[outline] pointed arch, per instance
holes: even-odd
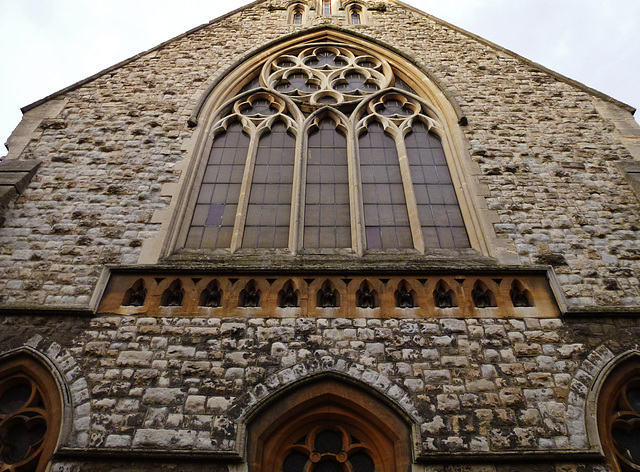
[[[638,449],[638,437],[640,433],[640,352],[633,350],[625,353],[610,361],[606,367],[602,369],[595,390],[597,394],[596,410],[597,432],[601,447],[612,471],[617,472],[634,471],[640,469],[640,455]]]
[[[409,421],[387,402],[377,395],[370,394],[367,389],[354,380],[348,381],[341,376],[324,374],[306,379],[265,401],[252,412],[247,424],[247,436],[249,471],[254,472],[295,472],[305,462],[334,464],[338,467],[348,467],[350,461],[362,461],[370,466],[370,471],[391,472],[408,470],[411,460],[411,426]],[[324,450],[322,438],[335,445],[331,449]]]
[[[30,470],[41,472],[45,470],[57,446],[61,434],[63,419],[63,400],[58,380],[52,373],[49,367],[28,349],[20,349],[0,357],[0,462],[17,470]]]
[[[463,158],[467,152],[463,136],[458,128],[455,102],[449,101],[437,83],[397,51],[364,37],[325,27],[311,29],[271,44],[254,54],[217,83],[217,87],[208,91],[198,113],[205,120],[195,135],[194,159],[189,160],[181,177],[183,192],[173,200],[178,210],[166,229],[167,237],[159,255],[166,256],[182,248],[200,249],[206,231],[211,233],[208,208],[197,200],[193,189],[198,189],[203,177],[203,161],[213,137],[224,133],[231,123],[241,123],[243,132],[251,134],[233,225],[225,225],[226,239],[209,247],[223,254],[246,248],[270,248],[293,254],[303,250],[327,251],[305,245],[305,222],[311,219],[306,210],[307,157],[311,122],[303,115],[312,115],[325,107],[324,116],[350,116],[337,128],[346,130],[349,194],[350,244],[346,236],[329,244],[328,248],[362,255],[369,249],[416,251],[471,248],[490,255],[485,229],[493,230],[488,220],[480,224],[479,205],[467,191],[471,160]],[[362,203],[361,156],[357,144],[356,123],[362,133],[371,122],[379,122],[394,139],[401,169],[400,196],[404,195],[404,212],[390,211],[390,215],[407,214],[409,237],[396,244],[366,245],[366,210]],[[261,222],[246,235],[245,230],[257,149],[272,125],[284,122],[295,139],[290,207],[288,237],[274,238],[280,242],[264,246],[259,242],[252,244],[246,239],[261,228]],[[443,166],[450,169],[446,190],[435,195],[437,206],[428,201],[430,190],[423,185],[413,187],[406,140],[423,134],[428,140],[437,135],[444,154]],[[415,107],[417,115],[401,122],[396,117],[376,115],[375,110],[363,111],[373,106],[374,98],[391,97]],[[254,103],[258,103],[268,116],[242,114]],[[199,228],[190,230],[184,226],[190,213],[198,216]],[[275,115],[270,107],[283,103],[284,109]],[[316,235],[317,246],[326,239]],[[299,83],[290,82],[302,73]],[[260,93],[260,101],[250,101]],[[422,199],[416,200],[416,187]],[[387,232],[395,231],[395,222]]]
[[[303,209],[300,227],[302,244],[302,248],[352,248],[351,215],[355,212],[352,207],[353,197],[350,191],[349,178],[353,171],[352,159],[349,157],[352,151],[349,147],[352,133],[347,116],[339,111],[326,107],[315,112],[308,117],[304,125],[305,132],[302,157],[303,169],[300,204]]]

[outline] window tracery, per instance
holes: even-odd
[[[293,46],[269,58],[254,79],[250,79],[240,94],[219,108],[213,130],[213,143],[194,208],[193,218],[185,238],[185,247],[195,249],[283,249],[295,253],[299,251],[345,250],[361,254],[366,250],[405,250],[422,252],[432,248],[469,248],[470,244],[440,137],[443,127],[436,112],[421,100],[385,59],[364,49],[340,43],[324,42]]]
[[[362,15],[361,10],[357,7],[352,7],[350,12],[350,16],[351,24],[356,25],[358,25],[362,24]]]
[[[248,424],[249,468],[250,472],[396,472],[408,469],[410,461],[410,443],[408,425],[389,407],[360,389],[335,379],[323,378],[309,381],[270,404]]]
[[[613,470],[619,472],[640,471],[640,359],[635,356],[617,367],[608,377],[600,393],[598,412],[598,424],[601,440],[605,454]]]
[[[18,356],[0,365],[0,472],[40,472],[45,470],[55,447],[61,423],[61,405],[55,382],[43,366],[26,356]]]

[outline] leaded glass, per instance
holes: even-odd
[[[322,0],[322,14],[325,15],[331,15],[331,0]]]
[[[343,443],[341,435],[335,431],[330,430],[326,430],[321,432],[317,435],[315,439],[314,450],[320,453],[326,453],[337,454],[342,451]]]
[[[287,132],[286,126],[282,123],[277,123],[272,127],[271,132],[263,136],[259,142],[254,169],[242,246],[248,248],[284,248],[288,246],[295,147],[295,138]]]
[[[351,13],[351,18],[352,24],[357,25],[361,24],[361,17],[360,13],[357,9],[353,9]]]
[[[7,389],[0,398],[0,413],[7,414],[13,413],[26,404],[30,397],[32,390],[31,386],[27,383],[19,383]]]
[[[353,472],[374,472],[375,468],[375,464],[369,455],[365,453],[361,452],[362,453],[357,453],[350,456],[349,461],[351,464]]]
[[[240,193],[250,139],[243,131],[240,124],[236,122],[229,127],[226,132],[216,136],[208,161],[185,246],[189,248],[226,248],[230,246]]]
[[[318,128],[310,135],[307,168],[304,243],[305,248],[345,248],[351,246],[349,194],[348,176],[347,145],[345,136],[338,131],[333,120],[325,119],[319,123]]]
[[[406,138],[407,153],[422,232],[426,248],[468,248],[470,245],[440,139],[433,134],[429,132],[423,123],[419,122],[413,125],[412,131]]]
[[[361,136],[359,141],[360,151],[363,202],[367,245],[368,249],[409,248],[413,246],[405,197],[395,141],[392,137],[385,133],[381,124],[374,122],[368,128],[366,133]]]
[[[284,459],[282,469],[283,472],[302,472],[308,460],[307,456],[304,454],[295,452],[290,454]]]

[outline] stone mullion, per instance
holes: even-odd
[[[362,186],[360,170],[360,162],[358,141],[358,137],[354,126],[350,121],[348,125],[347,142],[350,205],[351,217],[351,230],[352,248],[357,255],[362,256],[366,248],[366,242],[364,216],[364,211],[362,197]]]
[[[425,251],[425,245],[420,222],[417,203],[413,189],[413,183],[411,177],[404,135],[399,129],[394,134],[394,139],[396,144],[404,191],[411,231],[415,248],[423,254]]]
[[[238,204],[236,218],[233,231],[230,248],[231,252],[234,252],[241,247],[243,238],[248,208],[250,194],[255,164],[261,129],[257,130],[254,128],[251,133],[251,139],[244,171],[242,184]]]
[[[308,151],[308,129],[304,129],[300,126],[296,137],[296,141],[292,195],[292,204],[290,221],[289,242],[289,248],[292,254],[297,254],[303,244],[304,218],[304,214],[306,190],[306,175]]]

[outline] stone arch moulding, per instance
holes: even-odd
[[[379,394],[371,394],[355,380],[341,375],[324,374],[308,377],[276,392],[254,409],[245,423],[246,428],[247,460],[250,472],[277,472],[282,470],[284,461],[292,455],[308,454],[308,459],[312,462],[331,460],[344,463],[349,461],[349,450],[357,450],[369,455],[375,464],[375,470],[382,472],[398,472],[408,470],[412,461],[412,426],[407,418],[402,415],[387,401],[382,400]],[[314,438],[327,433],[342,436],[344,442],[342,452],[333,451],[338,457],[326,457],[332,454],[319,454]]]
[[[26,428],[32,432],[28,437],[29,442],[25,451],[14,457],[10,451],[15,451],[10,442],[3,446],[3,453],[9,454],[8,464],[21,468],[24,467],[39,472],[47,470],[47,466],[56,450],[62,445],[68,444],[73,422],[72,398],[63,375],[52,360],[46,355],[29,346],[25,346],[0,354],[0,396],[8,393],[13,400],[6,404],[0,405],[0,429],[4,426],[8,430],[0,432],[6,439],[20,437],[21,428]],[[25,444],[15,442],[16,446]]]
[[[640,350],[636,347],[625,350],[616,349],[617,343],[607,342],[599,347],[587,357],[581,368],[576,372],[571,387],[568,411],[572,443],[598,451],[612,464],[616,462],[612,453],[613,448],[610,435],[605,433],[606,420],[603,416],[605,409],[611,406],[611,398],[620,384],[634,376],[640,376]],[[611,470],[627,470],[615,468]],[[576,392],[585,392],[582,395]]]
[[[442,84],[394,48],[337,29],[324,27],[286,37],[245,57],[205,92],[190,121],[196,128],[192,137],[183,147],[187,151],[185,159],[177,166],[182,171],[179,183],[167,187],[166,192],[173,197],[169,209],[155,214],[154,219],[163,224],[156,238],[144,241],[139,263],[155,263],[179,250],[186,237],[184,227],[189,225],[195,200],[208,156],[214,132],[213,128],[220,117],[217,111],[229,105],[231,98],[237,96],[259,71],[264,63],[273,59],[283,51],[305,42],[332,42],[369,51],[391,64],[397,76],[413,88],[423,101],[429,104],[442,126],[441,136],[446,157],[472,248],[484,255],[494,257],[503,262],[515,262],[514,256],[504,249],[505,241],[498,241],[491,222],[496,216],[481,203],[483,189],[478,178],[479,170],[468,154],[469,145],[459,125],[461,110]]]

